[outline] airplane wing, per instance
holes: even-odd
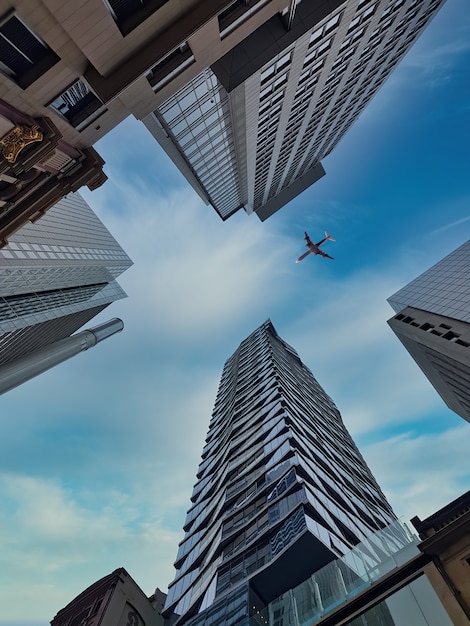
[[[319,250],[319,254],[323,257],[324,257],[334,260],[334,258],[322,250]]]
[[[304,230],[305,239],[307,247],[309,245],[313,245],[313,243],[310,238],[308,234]]]
[[[296,261],[296,263],[297,263],[301,262],[304,258],[310,254],[311,252],[309,249],[308,251],[301,255]]]

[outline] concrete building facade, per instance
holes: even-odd
[[[463,626],[470,622],[470,490],[423,520],[416,516],[411,521],[418,532],[422,541],[419,545],[420,551],[430,557],[430,562],[423,569],[451,618],[454,626]]]
[[[387,322],[394,332],[422,370],[449,408],[470,422],[470,241],[468,241],[390,297],[388,301],[397,314]]]
[[[185,533],[175,561],[176,577],[170,585],[163,615],[172,624],[234,624],[241,619],[258,619],[260,611],[276,598],[381,529],[388,528],[393,541],[402,541],[402,529],[395,527],[396,517],[345,427],[336,407],[292,348],[278,336],[271,322],[267,321],[247,338],[225,364],[205,445],[184,527]],[[371,543],[367,549],[368,557],[380,560],[381,544]]]
[[[65,607],[60,610],[51,622],[51,626],[69,626],[83,624],[87,626],[163,626],[163,620],[159,612],[161,596],[165,596],[157,589],[152,597],[148,598],[124,568],[121,567],[97,581],[82,592]]]
[[[150,0],[146,2],[107,0],[88,0],[79,4],[57,0],[0,0],[0,245],[6,245],[10,235],[28,221],[38,219],[61,198],[86,184],[92,190],[104,182],[103,161],[92,147],[97,141],[132,113],[138,120],[147,115],[175,90],[228,51],[245,36],[284,7],[285,0],[271,0],[259,11],[254,12],[237,31],[223,41],[219,37],[218,16],[231,4],[231,0]],[[191,48],[191,63],[180,64],[180,51]]]

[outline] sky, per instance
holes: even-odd
[[[0,397],[1,438],[0,443],[0,626],[46,626],[58,611],[90,584],[119,567],[124,567],[149,596],[158,585],[165,592],[174,575],[173,565],[224,362],[253,330],[270,318],[281,337],[293,346],[341,411],[344,421],[397,515],[405,521],[416,515],[426,517],[469,489],[470,425],[448,409],[385,322],[394,314],[385,299],[467,240],[469,231],[470,21],[467,0],[449,0],[331,155],[324,160],[326,176],[264,223],[242,211],[223,223],[212,208],[205,206],[141,123],[130,117],[95,146],[106,161],[107,183],[97,190],[82,194],[135,263],[119,280],[129,297],[113,304],[89,325],[117,316],[124,320],[125,331]],[[294,261],[304,250],[304,229],[317,241],[327,229],[336,240],[323,246],[336,260],[309,257],[298,265]]]

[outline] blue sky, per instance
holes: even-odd
[[[325,177],[265,223],[241,211],[224,224],[211,208],[204,206],[140,122],[129,118],[96,146],[105,159],[109,181],[97,191],[82,193],[136,264],[119,279],[130,297],[109,307],[99,318],[122,317],[125,331],[0,398],[3,432],[0,444],[0,587],[1,625],[46,626],[55,613],[88,585],[120,566],[125,567],[148,595],[158,586],[165,591],[174,574],[172,568],[224,361],[250,332],[270,317],[280,335],[292,345],[339,407],[347,426],[399,517],[426,516],[469,489],[469,424],[447,409],[385,322],[393,313],[385,299],[469,238],[469,204],[470,16],[466,0],[450,0],[325,163]],[[309,258],[297,265],[294,260],[304,249],[303,230],[317,240],[327,229],[338,241],[324,244],[335,260]]]

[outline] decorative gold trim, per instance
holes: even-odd
[[[9,163],[15,163],[21,150],[31,143],[38,142],[43,140],[43,134],[39,131],[39,127],[37,125],[30,127],[21,125],[23,126],[16,126],[0,139],[0,143],[3,155]]]

